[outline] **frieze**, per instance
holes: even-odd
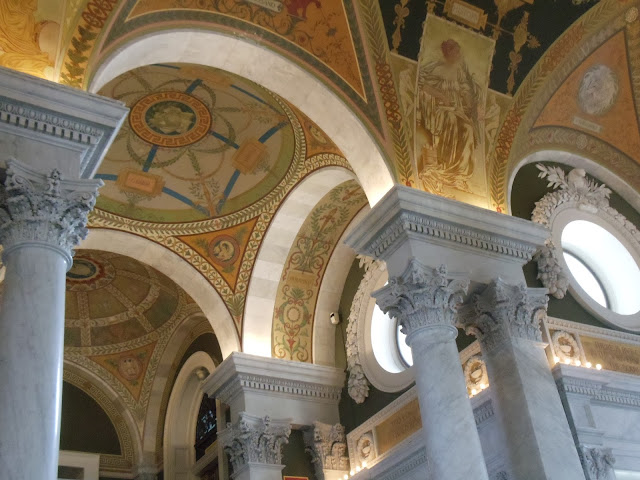
[[[381,233],[378,238],[372,241],[365,247],[368,255],[378,257],[383,256],[387,250],[392,250],[396,248],[395,244],[397,239],[404,235],[415,234],[433,238],[437,242],[456,243],[488,252],[500,254],[527,261],[531,260],[536,250],[535,246],[522,242],[518,242],[501,237],[484,233],[479,231],[431,219],[421,215],[404,212],[396,217]]]

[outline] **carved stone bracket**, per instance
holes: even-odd
[[[483,351],[488,352],[506,340],[514,337],[538,342],[542,341],[540,322],[546,315],[547,302],[546,289],[540,289],[526,288],[525,284],[515,285],[509,285],[499,278],[490,283],[482,293],[474,295],[470,301],[460,312],[459,321],[466,332],[476,336],[483,346]]]
[[[385,263],[365,256],[359,255],[360,265],[365,271],[364,276],[357,290],[352,302],[348,320],[346,344],[347,364],[347,368],[349,372],[348,383],[348,392],[351,398],[358,404],[363,403],[367,397],[369,392],[369,383],[365,375],[359,350],[358,333],[359,320],[363,309],[366,310],[371,291],[380,274],[385,268]]]
[[[407,342],[411,344],[411,336],[422,328],[433,326],[443,326],[450,327],[455,330],[458,305],[462,302],[468,289],[468,280],[451,279],[447,278],[447,268],[443,265],[437,268],[426,267],[413,257],[402,275],[390,279],[388,285],[373,293],[381,309],[400,322],[403,331],[408,337]]]
[[[349,458],[347,454],[347,447],[345,431],[344,427],[339,424],[331,425],[318,422],[314,422],[313,427],[306,431],[304,437],[307,453],[311,455],[316,471],[316,477],[321,480],[325,478],[324,470],[343,471],[349,471]]]
[[[240,412],[238,421],[234,424],[228,423],[226,429],[219,433],[219,437],[225,451],[230,457],[234,472],[238,472],[240,468],[249,463],[280,465],[282,460],[282,446],[288,443],[291,427],[289,420],[272,420],[267,416],[263,418]]]
[[[581,457],[587,480],[615,480],[616,478],[614,468],[615,460],[613,456],[611,448],[590,448],[583,445],[580,449]]]
[[[532,221],[550,228],[554,219],[560,211],[569,208],[574,208],[603,216],[619,226],[635,241],[640,243],[640,231],[623,215],[609,205],[609,198],[611,191],[606,186],[586,177],[586,172],[582,169],[573,169],[567,174],[560,167],[548,167],[538,163],[537,167],[541,172],[538,177],[548,179],[548,187],[552,187],[554,191],[548,193],[537,202],[532,214]],[[554,297],[561,299],[565,296],[569,286],[568,273],[564,272],[557,256],[557,247],[549,238],[544,245],[534,257],[538,265],[538,278]]]
[[[25,244],[41,244],[60,251],[67,259],[68,266],[71,266],[72,249],[88,234],[86,226],[88,213],[94,208],[98,188],[104,183],[100,180],[63,180],[58,171],[54,170],[48,175],[44,175],[15,160],[8,160],[4,184],[0,189],[0,242],[4,246],[3,254],[4,258],[13,249]]]

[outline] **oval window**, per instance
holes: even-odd
[[[640,284],[640,269],[632,256],[625,246],[612,234],[602,227],[592,222],[584,220],[574,220],[567,224],[562,231],[561,240],[564,259],[574,279],[583,291],[594,301],[620,315],[631,315],[640,311],[640,297],[637,293],[637,289]]]

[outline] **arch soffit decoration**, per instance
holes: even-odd
[[[194,314],[185,319],[176,329],[169,340],[165,349],[162,353],[160,360],[153,382],[152,391],[162,393],[158,395],[152,395],[147,406],[144,425],[144,432],[142,440],[143,452],[147,454],[152,454],[156,456],[159,464],[162,451],[160,437],[163,433],[164,416],[166,411],[165,406],[166,399],[164,393],[173,386],[167,384],[176,368],[175,363],[182,358],[181,348],[188,338],[191,344],[190,336],[198,331],[198,325],[202,318],[201,314]],[[215,366],[212,359],[211,364]]]
[[[240,351],[240,343],[234,322],[223,301],[214,287],[187,262],[176,254],[150,240],[129,233],[107,229],[91,228],[87,237],[77,248],[101,250],[129,256],[134,258],[153,267],[170,278],[191,296],[209,321],[217,337],[224,359],[233,351]]]
[[[381,151],[357,115],[340,100],[332,91],[313,75],[296,64],[271,50],[242,38],[231,37],[218,32],[193,29],[174,29],[155,32],[126,41],[94,68],[88,90],[94,93],[111,80],[128,71],[141,66],[157,63],[195,63],[222,69],[249,79],[274,92],[293,104],[318,125],[341,150],[354,170],[371,205],[375,204],[393,186],[394,181]]]
[[[574,69],[580,65],[591,53],[627,24],[625,14],[639,5],[638,1],[624,3],[617,0],[603,0],[590,9],[557,39],[529,73],[518,90],[500,128],[496,145],[496,157],[489,169],[491,203],[501,212],[508,208],[508,195],[513,171],[517,168],[522,158],[536,150],[545,148],[531,131],[532,127],[545,105]],[[565,143],[561,150],[582,150],[577,144],[572,146]],[[554,130],[566,132],[571,129],[559,128]],[[586,148],[578,154],[588,155]],[[563,135],[556,135],[556,142]],[[538,143],[537,148],[531,146]],[[588,135],[583,135],[588,138],[593,138]]]
[[[117,470],[130,470],[135,468],[141,460],[142,444],[134,418],[126,405],[119,396],[104,380],[80,366],[65,360],[63,371],[63,380],[80,389],[92,398],[103,410],[107,415],[116,429],[123,456],[101,455],[100,462],[100,469]],[[86,389],[87,382],[92,388]]]
[[[330,316],[333,312],[337,313],[342,295],[346,279],[356,256],[355,250],[345,244],[345,239],[354,227],[358,225],[365,216],[369,213],[370,209],[365,206],[351,221],[340,238],[331,256],[322,280],[315,311],[312,338],[313,363],[324,365],[335,366],[335,341],[336,327],[330,323]],[[344,322],[349,319],[339,319]]]
[[[174,479],[175,471],[175,456],[172,448],[179,447],[192,446],[195,435],[195,430],[198,411],[203,396],[203,392],[200,386],[202,382],[195,377],[195,371],[200,368],[205,368],[211,374],[216,367],[210,356],[200,350],[192,354],[179,371],[170,396],[165,419],[161,419],[164,423],[163,460],[163,468],[165,477]],[[189,458],[191,465],[195,460],[195,452],[191,451]]]
[[[257,355],[271,357],[272,322],[264,321],[267,314],[272,319],[276,301],[276,296],[283,269],[293,243],[302,225],[319,200],[340,183],[353,179],[353,173],[345,169],[336,167],[327,167],[314,172],[301,181],[281,204],[268,229],[260,247],[249,285],[246,301],[242,335],[243,351]]]

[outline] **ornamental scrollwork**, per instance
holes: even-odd
[[[263,418],[240,412],[238,421],[234,424],[228,423],[226,429],[220,432],[219,436],[225,451],[230,457],[230,461],[233,467],[233,471],[237,472],[248,463],[256,463],[278,465],[282,464],[282,447],[287,444],[291,430],[291,426],[288,420],[273,420],[267,416]]]
[[[348,320],[346,344],[347,364],[347,368],[349,373],[348,382],[348,392],[350,396],[355,402],[359,404],[363,403],[368,396],[369,392],[369,383],[365,375],[360,356],[358,340],[358,326],[362,310],[366,310],[372,288],[380,273],[386,269],[384,262],[362,255],[358,255],[359,261],[359,266],[365,270],[364,275],[353,299],[351,306]]]
[[[347,454],[347,445],[345,432],[345,428],[340,424],[330,425],[315,421],[313,427],[305,432],[305,437],[306,451],[310,454],[316,470],[316,476],[320,479],[324,479],[324,470],[332,470],[349,471],[349,458]]]
[[[537,168],[540,170],[539,177],[548,180],[548,188],[554,189],[542,197],[535,205],[532,215],[532,221],[550,228],[557,213],[564,208],[574,208],[607,217],[615,224],[623,228],[636,242],[640,242],[640,231],[623,215],[608,204],[611,190],[604,185],[588,178],[584,169],[573,169],[567,174],[562,168],[537,164]],[[554,297],[561,299],[565,297],[569,284],[569,277],[562,267],[557,254],[558,250],[550,238],[538,252],[534,257],[538,265],[538,278]]]
[[[587,480],[615,480],[616,476],[614,470],[615,459],[613,456],[611,448],[589,448],[582,445],[581,451],[584,470],[587,475]]]
[[[35,242],[48,244],[63,251],[67,257],[70,266],[73,247],[79,244],[88,234],[86,226],[88,214],[94,207],[98,189],[102,184],[101,180],[64,180],[59,171],[55,169],[47,176],[15,160],[7,160],[6,178],[0,189],[0,239],[5,253],[13,247],[26,243]]]
[[[540,323],[546,316],[547,298],[545,289],[538,289],[528,288],[523,284],[511,285],[498,278],[489,284],[482,293],[474,295],[469,303],[463,308],[459,317],[460,326],[469,334],[476,336],[483,346],[483,351],[490,351],[512,337],[542,342]]]
[[[467,292],[469,284],[468,280],[448,278],[446,266],[442,265],[436,269],[423,265],[413,257],[403,274],[389,280],[388,285],[373,293],[384,312],[397,319],[400,323],[402,332],[409,336],[423,327],[437,325],[454,326],[456,322],[457,308],[462,302]]]

